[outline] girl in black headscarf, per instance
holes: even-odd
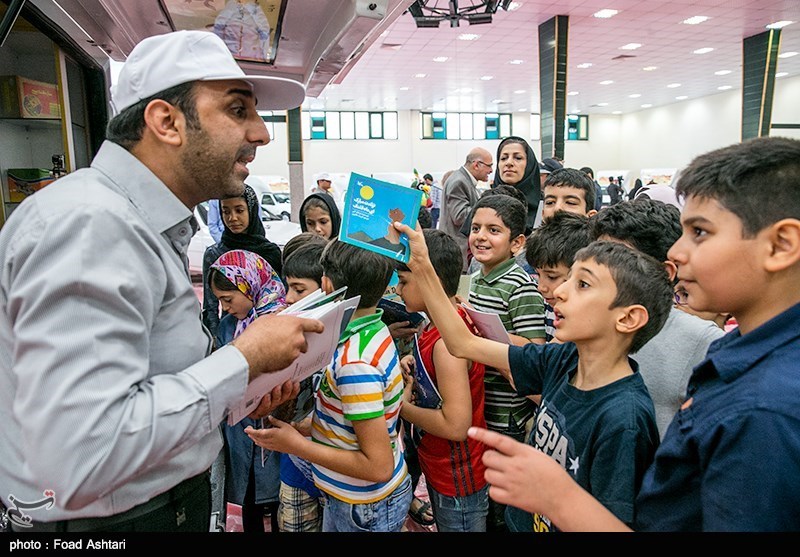
[[[491,187],[493,188],[503,184],[512,186],[520,190],[524,194],[527,201],[526,236],[532,231],[539,204],[542,199],[538,162],[535,154],[525,139],[517,136],[510,136],[501,141],[497,149],[495,174]]]
[[[215,336],[220,319],[218,299],[214,295],[208,283],[208,273],[213,263],[223,254],[232,250],[246,250],[257,254],[264,258],[280,276],[282,269],[281,251],[278,245],[268,240],[265,235],[265,231],[259,215],[259,203],[256,193],[249,185],[245,185],[243,195],[220,199],[220,211],[224,227],[220,242],[206,248],[203,259],[203,322]]]
[[[303,232],[311,232],[319,235],[328,240],[338,237],[341,223],[341,216],[338,208],[332,196],[325,193],[311,193],[302,203],[299,211],[300,225]]]

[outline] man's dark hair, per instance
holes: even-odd
[[[580,171],[590,176],[593,181],[594,178],[594,172],[592,168],[587,166],[580,168]]]
[[[596,194],[593,180],[588,177],[585,172],[572,168],[563,168],[551,172],[543,184],[543,188],[550,187],[574,187],[584,191],[585,205],[586,212],[594,209]]]
[[[432,228],[432,217],[429,210],[425,207],[420,207],[418,214],[418,220],[420,227],[424,229],[428,229]]]
[[[510,195],[502,195],[496,195],[482,196],[471,210],[469,219],[472,223],[477,210],[481,208],[489,208],[495,211],[505,226],[509,228],[511,232],[511,240],[524,233],[527,211],[527,206]]]
[[[284,276],[288,282],[288,278],[307,279],[312,280],[321,286],[323,270],[320,260],[326,244],[310,241],[298,247],[285,259],[283,267]]]
[[[429,180],[433,181],[433,176],[429,173],[425,173],[423,176],[423,180]]]
[[[676,193],[679,199],[695,196],[702,199],[716,200],[726,209],[736,215],[743,222],[743,238],[751,238],[765,228],[784,218],[800,219],[800,140],[777,137],[764,137],[749,140],[698,156],[681,172],[676,185]]]
[[[617,294],[609,309],[639,304],[646,308],[648,315],[648,322],[634,333],[628,353],[635,353],[659,332],[665,323],[673,304],[674,290],[662,262],[646,254],[618,242],[596,241],[578,251],[575,257],[576,262],[591,259],[608,268],[616,286]]]
[[[589,218],[583,215],[558,210],[549,220],[533,231],[526,241],[526,261],[534,268],[556,267],[559,263],[571,268],[577,252],[591,243],[593,239],[590,234],[589,223]]]
[[[604,236],[629,243],[637,249],[662,262],[668,261],[667,253],[672,246],[681,236],[680,211],[672,205],[660,201],[643,198],[638,198],[628,201],[624,201],[604,209],[593,216],[589,221],[593,240]]]
[[[432,265],[440,281],[447,296],[452,297],[457,294],[463,263],[463,255],[456,241],[444,231],[435,229],[424,229],[423,233]],[[410,272],[408,266],[401,262],[394,262],[397,272]]]
[[[144,116],[145,109],[149,103],[156,99],[161,99],[180,109],[186,119],[187,128],[191,130],[200,130],[199,118],[196,108],[194,82],[187,82],[167,89],[140,101],[124,110],[109,121],[106,131],[106,139],[119,145],[128,151],[141,140],[145,125]]]
[[[359,309],[375,307],[386,290],[394,270],[392,262],[389,258],[365,249],[333,239],[326,246],[321,257],[321,264],[323,268],[323,275],[329,278],[335,289],[347,286],[347,298],[360,295]]]

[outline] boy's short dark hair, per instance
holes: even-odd
[[[635,353],[660,331],[666,321],[673,304],[674,291],[662,262],[642,252],[638,251],[618,242],[604,241],[596,241],[578,251],[575,257],[576,262],[591,259],[608,268],[616,286],[617,294],[609,309],[637,304],[643,305],[647,310],[649,318],[647,323],[634,333],[628,353]]]
[[[577,252],[591,243],[593,239],[590,234],[589,218],[584,215],[561,211],[557,211],[549,220],[533,231],[526,241],[526,259],[529,265],[534,268],[554,267],[561,264],[571,267]]]
[[[800,219],[800,140],[777,137],[764,137],[749,140],[698,156],[681,172],[676,185],[676,194],[680,200],[691,196],[716,200],[726,209],[736,215],[743,222],[743,238],[752,237],[768,226],[784,218]]]
[[[433,181],[433,176],[429,173],[425,173],[423,176],[423,180],[429,180]]]
[[[524,233],[527,210],[526,205],[513,197],[506,195],[490,195],[481,197],[472,209],[469,219],[472,223],[477,210],[481,208],[489,208],[494,210],[505,226],[509,228],[511,232],[511,240]]]
[[[550,187],[574,187],[584,192],[585,205],[586,213],[594,208],[596,196],[594,182],[589,178],[585,172],[572,168],[561,168],[550,173],[544,183],[542,188]]]
[[[293,252],[299,248],[309,243],[317,244],[323,247],[328,244],[328,240],[318,234],[311,232],[301,232],[287,241],[283,248],[282,257],[282,262],[285,266],[286,261]]]
[[[482,192],[481,197],[493,195],[508,195],[518,200],[525,205],[527,213],[527,200],[524,193],[519,189],[511,185],[505,184],[500,184]]]
[[[589,221],[593,239],[605,236],[629,243],[640,251],[662,262],[667,261],[667,254],[672,245],[681,237],[680,211],[675,206],[658,201],[645,198],[639,198],[629,201],[624,201],[606,208],[594,215]]]
[[[359,309],[376,306],[386,289],[388,285],[394,270],[391,260],[374,252],[343,242],[337,239],[332,239],[324,249],[321,258],[321,263],[324,276],[328,277],[336,289],[347,286],[347,298],[360,295]]]
[[[444,231],[435,229],[424,229],[423,233],[432,265],[440,281],[447,296],[452,297],[457,294],[463,263],[463,255],[456,241]],[[410,272],[408,266],[401,262],[394,262],[395,267],[398,272]]]
[[[425,207],[420,207],[418,214],[418,220],[420,227],[424,229],[428,229],[432,228],[432,217],[429,210]]]
[[[290,278],[307,279],[315,281],[320,286],[323,273],[323,269],[320,260],[326,243],[308,242],[294,249],[284,261],[283,270],[284,276],[287,280]]]

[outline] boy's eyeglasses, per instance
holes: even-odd
[[[688,304],[688,292],[685,290],[677,290],[674,294],[674,299],[676,304],[682,306]]]

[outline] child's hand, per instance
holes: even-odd
[[[417,223],[416,228],[412,229],[402,222],[392,222],[393,226],[401,233],[406,234],[409,240],[410,254],[410,259],[407,266],[413,271],[421,267],[427,260],[429,263],[429,258],[427,246],[419,223]]]
[[[409,354],[401,358],[399,362],[400,367],[404,377],[404,381],[406,381],[406,376],[412,374],[415,363],[415,359],[414,356]]]
[[[272,427],[261,429],[255,429],[249,425],[244,431],[256,445],[265,449],[291,454],[298,454],[302,449],[304,443],[309,442],[300,432],[291,425],[270,416],[267,417]]]
[[[402,339],[410,337],[419,332],[419,328],[410,326],[412,324],[408,321],[398,321],[387,326],[393,339]]]
[[[413,374],[409,373],[408,375],[403,375],[404,382],[404,386],[403,397],[404,402],[410,404],[414,402],[414,391],[413,393],[414,379]]]
[[[311,437],[311,431],[312,417],[313,416],[309,415],[299,422],[293,423],[293,427],[305,437]]]

